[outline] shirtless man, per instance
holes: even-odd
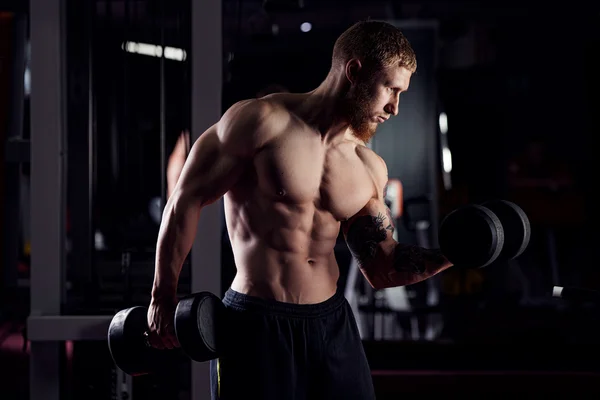
[[[425,279],[451,266],[441,252],[398,243],[392,238],[394,228],[383,198],[387,177],[386,163],[365,145],[374,134],[378,124],[398,113],[399,95],[408,89],[411,76],[416,68],[415,53],[399,29],[385,22],[369,21],[355,24],[340,36],[334,46],[331,70],[323,83],[313,91],[301,94],[281,93],[236,103],[194,143],[177,184],[165,207],[157,245],[155,277],[148,317],[151,344],[159,348],[178,347],[172,326],[178,278],[184,260],[191,249],[202,208],[223,196],[227,226],[238,272],[222,300],[231,312],[231,325],[226,354],[210,363],[214,399],[345,399],[374,399],[374,391],[370,371],[352,312],[342,293],[336,290],[339,271],[334,254],[334,247],[340,228],[365,277],[375,289],[412,284]]]

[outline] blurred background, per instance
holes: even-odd
[[[528,214],[532,228],[530,245],[520,257],[505,264],[467,272],[450,269],[423,284],[374,292],[359,275],[341,236],[335,251],[342,274],[339,283],[354,307],[379,399],[398,398],[401,394],[524,395],[568,394],[582,398],[599,395],[600,320],[597,304],[571,303],[550,296],[554,285],[600,289],[594,206],[593,140],[600,131],[600,5],[577,0],[552,6],[527,1],[271,0],[61,0],[0,1],[0,399],[105,399],[109,398],[204,399],[209,391],[194,386],[194,365],[178,365],[169,376],[126,378],[113,365],[104,339],[107,321],[121,308],[148,304],[154,269],[154,253],[161,211],[168,190],[167,170],[182,135],[196,137],[234,102],[278,91],[307,92],[319,85],[329,70],[334,39],[350,25],[365,18],[386,20],[400,27],[414,47],[419,65],[408,92],[401,99],[399,116],[382,125],[370,146],[387,161],[390,178],[400,182],[402,191],[388,201],[398,203],[397,237],[403,242],[435,248],[438,224],[447,213],[461,205],[498,198],[514,201]],[[222,214],[206,235],[216,238],[220,296],[227,289],[236,270]],[[195,291],[194,278],[201,252],[192,253],[182,272],[179,290],[182,295]],[[206,14],[221,18],[207,27],[197,25]],[[201,92],[206,81],[217,85],[218,95]],[[215,47],[211,55],[194,54],[193,50]],[[206,111],[202,104],[211,104],[218,112]],[[51,237],[44,237],[50,226],[55,228]]]

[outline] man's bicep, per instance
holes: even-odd
[[[393,238],[394,228],[392,220],[388,209],[383,201],[378,199],[371,199],[363,209],[343,224],[343,232],[349,249],[361,267],[365,267],[380,257],[384,256],[388,247],[392,246],[396,242]]]

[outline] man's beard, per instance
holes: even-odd
[[[370,86],[368,82],[361,82],[351,88],[346,95],[344,103],[345,113],[347,117],[352,134],[362,142],[366,143],[374,136],[377,125],[372,122],[370,112],[371,108],[371,95],[369,91]]]

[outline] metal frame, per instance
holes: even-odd
[[[65,0],[30,0],[31,71],[32,77],[31,110],[31,227],[32,234],[31,314],[28,320],[28,336],[31,341],[30,400],[58,400],[60,396],[60,340],[104,340],[112,316],[72,316],[60,315],[65,278],[64,274],[65,168],[66,133],[65,80]],[[221,0],[192,1],[192,94],[192,130],[194,139],[221,117],[222,63]],[[220,295],[220,246],[222,223],[222,200],[203,210],[192,251],[192,292],[207,290]],[[192,363],[192,400],[210,399],[209,363]]]
[[[222,114],[222,60],[223,56],[222,37],[222,0],[204,0],[202,1],[192,1],[191,14],[192,37],[191,42],[192,83],[191,100],[192,119],[191,124],[192,139],[196,140],[204,131],[219,120]],[[192,251],[191,264],[191,292],[208,291],[221,296],[221,257],[222,199],[203,209]],[[192,363],[191,396],[193,400],[210,399],[210,386],[209,363]]]
[[[107,338],[107,332],[113,316],[98,315],[100,316],[85,316],[54,315],[50,316],[31,316],[28,320],[28,340],[34,341],[98,341],[96,340],[105,341]]]
[[[31,97],[31,240],[33,251],[31,259],[31,316],[60,314],[63,285],[64,247],[64,211],[65,199],[63,175],[65,171],[64,146],[65,109],[64,104],[64,25],[64,0],[30,0],[30,23],[32,92]],[[60,342],[32,341],[30,365],[30,399],[35,400],[59,400],[60,394]]]

